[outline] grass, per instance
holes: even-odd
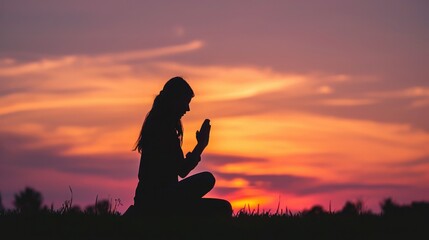
[[[22,213],[15,211],[7,211],[0,214],[0,231],[3,239],[139,239],[423,239],[418,236],[427,236],[427,230],[429,226],[429,218],[425,215],[420,216],[410,215],[380,215],[368,213],[354,214],[345,214],[341,212],[331,213],[317,213],[305,212],[294,214],[287,212],[278,213],[260,212],[246,208],[236,213],[231,219],[201,218],[170,216],[157,216],[137,218],[125,218],[116,212],[78,212],[69,207],[69,211],[59,210],[55,211],[46,209],[36,213]]]
[[[0,239],[99,239],[103,240],[116,239],[230,239],[236,240],[241,239],[390,239],[427,239],[429,226],[429,202],[414,202],[409,205],[399,205],[388,199],[381,203],[382,214],[374,214],[365,210],[362,202],[347,202],[341,210],[336,212],[326,211],[320,206],[315,206],[309,210],[293,213],[287,209],[278,209],[274,212],[251,208],[247,205],[228,219],[192,217],[186,216],[174,216],[166,214],[129,218],[122,216],[116,210],[121,204],[120,199],[100,200],[96,199],[95,205],[87,207],[83,210],[73,204],[73,194],[71,189],[71,197],[58,209],[43,207],[39,204],[28,204],[36,202],[40,203],[40,194],[33,190],[26,190],[17,195],[14,210],[0,210]]]

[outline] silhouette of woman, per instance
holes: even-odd
[[[151,109],[147,115],[134,149],[138,151],[141,155],[138,177],[139,181],[135,192],[134,203],[135,211],[141,214],[160,212],[187,215],[212,215],[231,216],[232,210],[230,203],[226,200],[209,198],[203,198],[214,186],[216,178],[209,172],[203,172],[187,177],[190,171],[194,169],[200,161],[202,152],[208,146],[211,125],[209,118],[204,121],[200,130],[196,132],[197,143],[192,152],[188,152],[185,157],[181,148],[183,137],[183,131],[181,119],[190,109],[189,104],[194,95],[193,91],[187,82],[182,77],[174,77],[168,81],[154,101]],[[178,177],[184,178],[179,182]]]

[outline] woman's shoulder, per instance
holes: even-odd
[[[174,128],[171,127],[165,120],[154,115],[148,115],[146,119],[144,124],[145,132],[151,134],[155,134],[159,135],[160,134],[162,135],[174,132]]]

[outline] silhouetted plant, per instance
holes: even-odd
[[[97,195],[95,205],[91,205],[86,207],[84,212],[88,214],[97,215],[106,215],[110,214],[117,215],[121,214],[116,210],[118,206],[122,205],[121,200],[119,199],[114,199],[115,203],[113,205],[112,199],[108,200],[109,199],[104,199],[99,201]]]
[[[63,214],[77,214],[82,213],[82,212],[81,208],[77,205],[72,206],[72,201],[70,200],[65,200],[61,207],[58,211],[58,213]]]
[[[347,201],[341,211],[340,214],[352,216],[355,216],[360,215],[364,213],[363,204],[364,203],[360,200],[359,200],[354,203],[350,201]]]
[[[69,200],[65,200],[61,207],[58,211],[61,214],[77,214],[82,213],[82,211],[80,207],[76,205],[74,207],[73,204],[73,192],[71,187],[69,185],[69,191],[70,189],[71,196]]]
[[[41,193],[29,187],[27,187],[22,191],[18,193],[20,194],[15,194],[14,199],[14,205],[17,211],[21,212],[22,213],[35,213],[41,211],[42,203],[43,202],[43,198]]]
[[[416,218],[429,217],[429,203],[427,202],[412,202],[411,205],[401,205],[394,202],[391,198],[387,198],[380,204],[382,211],[383,215],[389,217],[405,217]]]
[[[381,204],[380,202],[380,206],[382,210],[382,214],[385,215],[394,215],[398,214],[400,206],[394,202],[393,201],[391,198],[386,198]]]
[[[421,201],[419,202],[412,202],[411,207],[414,213],[414,215],[418,216],[429,217],[429,202],[425,202]]]
[[[411,206],[407,205],[401,205],[395,202],[390,198],[386,198],[381,204],[381,206],[382,212],[384,216],[393,217],[403,217],[407,215],[410,215],[412,211]]]
[[[328,212],[324,210],[324,208],[320,205],[316,205],[314,206],[309,210],[307,210],[303,211],[303,215],[310,216],[320,216],[328,214]]]
[[[250,204],[246,204],[245,206],[232,215],[239,218],[246,217],[253,217],[251,216],[258,217],[291,217],[301,215],[300,213],[292,213],[292,211],[286,207],[285,209],[280,209],[280,207],[278,204],[277,210],[273,213],[272,214],[271,209],[266,210],[264,209],[260,210],[260,208],[259,204],[258,204],[256,209],[251,209]]]
[[[117,210],[117,209],[119,206],[123,206],[123,205],[120,198],[115,198],[117,199],[114,199],[115,204],[113,206],[112,203],[110,205],[114,207],[111,210],[112,213],[115,214],[119,214]]]

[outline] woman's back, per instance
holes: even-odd
[[[153,116],[149,115],[146,120],[144,128],[142,132],[143,141],[140,162],[138,178],[142,185],[147,190],[153,191],[153,188],[161,188],[178,182],[178,162],[184,156],[180,146],[180,141],[174,128],[175,127]]]

